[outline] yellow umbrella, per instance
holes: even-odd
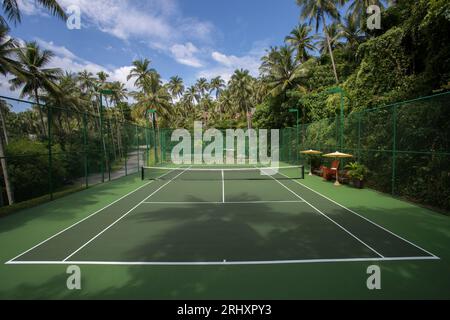
[[[310,149],[310,150],[301,151],[300,153],[302,154],[311,155],[319,155],[323,153],[320,151]],[[310,158],[310,170],[309,174],[310,176],[314,175],[312,173],[312,158]]]
[[[324,157],[331,158],[336,158],[340,159],[345,158],[351,158],[354,156],[350,154],[347,154],[336,151],[336,152],[328,154],[323,155]],[[336,179],[335,186],[339,186],[341,185],[339,182],[338,177],[339,171],[336,167]]]

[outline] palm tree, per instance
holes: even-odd
[[[208,93],[209,89],[209,84],[207,79],[205,78],[202,78],[198,79],[195,86],[196,86],[197,91],[199,94],[201,98],[203,98],[207,91]]]
[[[9,30],[6,26],[0,25],[0,73],[4,75],[8,73],[17,73],[18,64],[12,57],[15,53],[17,49],[17,44],[15,40],[8,36]]]
[[[171,77],[169,83],[168,82],[168,87],[169,91],[174,99],[176,99],[180,97],[183,93],[185,89],[182,78],[178,76],[173,76],[175,77]]]
[[[225,112],[234,112],[233,107],[232,96],[230,90],[224,90],[220,95],[217,102],[218,111],[220,115],[220,119],[222,119]]]
[[[132,96],[136,99],[135,112],[141,117],[145,116],[147,110],[151,109],[155,109],[158,115],[164,119],[169,120],[171,112],[171,97],[165,86],[163,86],[159,73],[153,72],[141,81],[142,91],[132,93]]]
[[[2,0],[2,6],[4,13],[9,21],[11,21],[16,24],[21,22],[21,14],[18,1],[16,0]],[[63,9],[56,0],[36,0],[39,4],[48,10],[53,15],[65,20],[67,17]],[[0,24],[4,26],[8,26],[6,19],[2,16],[0,16]]]
[[[94,77],[93,73],[86,71],[88,70],[82,70],[84,71],[78,73],[77,78],[78,78],[78,82],[83,93],[88,94],[92,93],[96,80],[95,75]]]
[[[306,71],[302,66],[299,61],[294,58],[293,48],[284,46],[280,48],[272,48],[267,55],[262,58],[261,72],[263,76],[263,80],[267,85],[269,92],[272,96],[276,96],[280,94],[286,94],[288,90],[292,89],[298,81],[298,79],[305,75]]]
[[[325,54],[329,53],[329,45],[331,48],[331,50],[334,50],[342,45],[339,41],[341,39],[342,35],[341,29],[341,25],[340,25],[336,23],[332,23],[332,24],[328,26],[328,37],[324,37],[320,36],[319,39],[320,39],[316,44],[316,46],[321,54]]]
[[[353,19],[351,15],[347,15],[344,20],[339,26],[340,32],[341,37],[345,39],[347,43],[347,47],[352,51],[356,52],[356,48],[364,41],[364,36],[362,31],[357,22]]]
[[[379,0],[350,0],[352,1],[348,8],[348,12],[351,18],[356,25],[361,26],[362,26],[364,19],[367,15],[366,11],[369,6],[372,5],[376,5],[380,7],[382,9],[384,9],[384,6],[383,1]]]
[[[324,34],[325,34],[332,63],[333,70],[336,81],[336,83],[339,83],[339,79],[337,73],[334,57],[326,21],[327,16],[336,21],[339,21],[340,17],[340,14],[338,10],[337,5],[343,5],[348,0],[296,0],[301,9],[301,18],[309,20],[310,25],[315,20],[315,29],[317,33],[321,24],[322,25]]]
[[[151,62],[149,59],[143,59],[139,60],[136,60],[132,63],[134,67],[132,69],[127,77],[127,81],[128,81],[133,78],[137,78],[134,84],[136,87],[140,87],[142,88],[144,81],[152,72],[156,72],[157,71],[153,69],[149,69]]]
[[[211,92],[215,91],[215,95],[216,101],[220,95],[225,87],[225,81],[220,77],[222,76],[219,76],[212,79],[209,85],[210,89],[210,93],[213,93]]]
[[[252,128],[250,109],[251,107],[252,85],[252,78],[247,70],[240,69],[235,71],[231,78],[229,85],[233,99],[236,102],[239,112],[246,113],[248,129]]]
[[[208,123],[210,119],[211,112],[213,112],[213,101],[209,93],[206,93],[200,101],[199,104],[202,111],[202,117],[204,121],[205,124],[209,124]]]
[[[190,86],[186,91],[184,97],[185,100],[188,101],[191,106],[195,105],[194,104],[199,102],[200,98],[196,86]]]
[[[128,95],[128,90],[125,86],[125,84],[119,81],[114,81],[109,85],[109,89],[113,90],[112,91],[112,95],[110,97],[111,103],[112,103],[116,106],[117,106],[122,102],[127,99]]]
[[[58,68],[45,68],[45,66],[49,64],[54,55],[51,51],[41,49],[36,42],[27,42],[24,47],[17,50],[17,56],[20,67],[19,74],[14,78],[9,81],[11,85],[11,90],[16,90],[22,87],[20,97],[22,98],[26,96],[33,97],[38,107],[43,131],[43,135],[46,135],[46,129],[39,97],[39,91],[43,90],[50,94],[58,94],[59,87],[55,84],[63,72]]]
[[[5,184],[8,200],[9,205],[15,204],[14,203],[14,197],[9,177],[7,160],[5,156],[3,141],[3,139],[0,135],[0,161],[2,168],[3,176],[5,183]]]
[[[294,28],[289,35],[285,38],[285,42],[291,46],[296,50],[296,60],[301,62],[305,62],[309,57],[308,50],[312,51],[316,49],[313,43],[314,37],[309,35],[311,31],[311,27],[305,24],[300,24]]]

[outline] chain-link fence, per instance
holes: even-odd
[[[51,199],[55,196],[139,172],[141,166],[171,164],[172,149],[179,141],[172,141],[173,129],[155,129],[141,126],[125,121],[123,114],[105,111],[103,117],[61,107],[51,107],[0,96],[1,143],[0,201],[5,206],[12,200],[19,202],[41,197]],[[289,164],[308,164],[310,159],[299,152],[303,150],[315,149],[325,153],[339,151],[354,154],[354,159],[343,160],[343,166],[352,161],[357,161],[370,169],[365,179],[368,186],[380,191],[407,198],[418,203],[434,206],[449,211],[450,205],[450,92],[345,115],[342,131],[341,118],[337,116],[293,128],[280,129],[280,161]],[[248,158],[249,153],[247,136],[245,153]],[[324,158],[316,157],[315,162],[324,162]],[[203,142],[202,151],[210,143]],[[194,139],[191,146],[195,155]],[[227,150],[225,138],[223,150]]]
[[[302,127],[302,149],[316,149],[325,153],[339,151],[354,154],[354,159],[343,160],[343,164],[352,161],[357,161],[368,167],[369,172],[366,178],[367,184],[371,188],[394,195],[404,197],[416,202],[437,207],[446,210],[450,210],[450,92],[437,95],[430,96],[354,113],[346,116],[343,129],[343,147],[340,148],[339,117],[322,120]]]
[[[105,108],[101,117],[97,114],[79,112],[68,108],[52,106],[5,97],[0,97],[1,129],[1,146],[0,199],[2,206],[37,198],[52,199],[63,194],[87,188],[90,186],[140,172],[140,166],[150,164],[154,141],[152,128],[139,126],[124,120],[124,115],[116,110]]]

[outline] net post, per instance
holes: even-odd
[[[141,167],[141,180],[144,181],[145,180],[144,171],[144,167]]]
[[[140,166],[140,155],[139,140],[138,127],[139,126],[135,125],[136,141],[137,147],[136,145],[137,149],[137,163],[139,169]]]

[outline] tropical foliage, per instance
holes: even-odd
[[[75,74],[70,71],[48,68],[54,54],[33,42],[20,45],[8,35],[7,21],[15,23],[21,22],[16,0],[4,0],[3,5],[4,16],[0,22],[0,74],[9,76],[11,87],[20,91],[22,96],[35,102],[31,109],[21,113],[12,113],[6,102],[0,105],[2,123],[0,151],[14,155],[19,151],[15,144],[34,151],[42,147],[41,143],[46,141],[49,129],[61,133],[78,132],[81,138],[82,115],[87,114],[97,120],[102,112],[111,119],[113,150],[106,150],[105,137],[90,137],[93,142],[103,144],[101,153],[110,153],[114,160],[127,156],[125,126],[127,120],[147,127],[149,120],[149,110],[156,110],[156,128],[175,127],[191,128],[196,119],[211,127],[254,127],[277,128],[294,126],[296,119],[289,109],[296,108],[300,110],[301,122],[305,124],[336,116],[339,109],[339,96],[325,93],[337,85],[345,91],[346,116],[377,106],[449,89],[450,75],[450,6],[447,0],[388,1],[366,0],[296,0],[302,20],[287,33],[284,45],[268,48],[261,61],[259,74],[252,74],[249,70],[239,69],[227,78],[218,76],[211,79],[201,78],[193,83],[187,83],[176,74],[166,83],[150,59],[144,58],[132,62],[133,67],[128,77],[134,85],[134,90],[128,90],[124,83],[114,81],[104,72],[93,74],[89,69]],[[365,26],[367,6],[373,4],[382,7],[382,30],[369,30]],[[49,127],[39,103],[55,107],[56,127]],[[56,1],[37,1],[56,16],[65,17]],[[57,150],[67,150],[77,146],[68,139],[60,138],[53,147]],[[8,190],[8,166],[14,173],[13,164],[8,165],[2,161],[3,179]],[[70,177],[70,169],[67,165],[65,170],[53,174]],[[73,159],[61,159],[75,168],[80,168]],[[91,123],[93,129],[99,130],[102,124],[94,119]],[[27,137],[37,143],[25,142],[16,136]],[[8,191],[10,204],[13,200],[12,192]],[[104,91],[112,93],[101,96]]]

